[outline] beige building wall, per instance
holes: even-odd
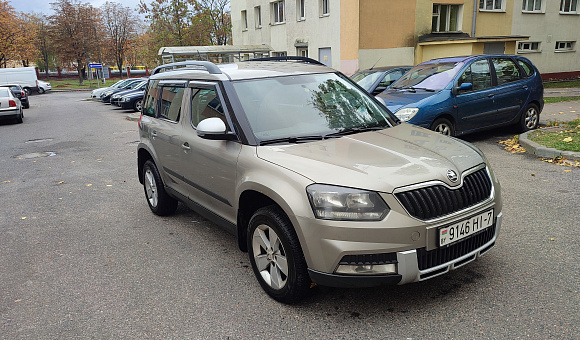
[[[529,59],[536,65],[542,74],[569,72],[580,72],[580,15],[576,14],[560,14],[560,0],[544,0],[541,11],[535,12],[528,12],[522,11],[521,5],[514,10],[512,29],[513,34],[517,34],[526,35],[530,37],[528,41],[540,43],[538,51],[525,51],[521,50],[514,52]],[[573,41],[576,43],[573,51],[563,52],[556,51],[556,41]],[[580,14],[580,7],[577,12]]]

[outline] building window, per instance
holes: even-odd
[[[560,11],[562,13],[576,14],[577,12],[578,4],[578,0],[561,0],[561,4]]]
[[[504,11],[504,1],[502,0],[480,0],[479,5],[479,9],[485,11]]]
[[[297,21],[300,21],[305,20],[305,0],[298,0],[297,3]]]
[[[272,56],[275,57],[283,57],[287,56],[287,52],[285,51],[281,52],[272,52]]]
[[[522,11],[525,12],[542,12],[542,7],[543,1],[541,0],[523,0],[522,3]]]
[[[248,11],[244,10],[242,11],[241,11],[242,29],[244,31],[248,30],[248,23],[247,16],[247,12]]]
[[[272,22],[275,24],[284,23],[285,21],[285,13],[284,0],[280,0],[282,1],[275,1],[271,3],[272,13]]]
[[[297,56],[306,57],[308,57],[308,48],[297,48]]]
[[[575,43],[575,41],[557,41],[555,47],[555,51],[558,52],[567,52],[574,51]]]
[[[261,10],[261,6],[257,6],[255,7],[254,8],[255,27],[256,28],[261,28],[262,26]]]
[[[518,53],[535,52],[540,52],[540,42],[534,42],[527,41],[523,42],[519,42],[518,45]]]
[[[329,1],[330,0],[320,0],[320,10],[321,16],[326,16],[330,14]]]
[[[450,5],[434,4],[433,7],[432,28],[432,32],[455,32],[460,31],[459,23],[459,19],[461,12],[461,5]]]

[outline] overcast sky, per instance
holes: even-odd
[[[38,13],[42,13],[48,15],[52,14],[51,6],[50,3],[54,0],[9,0],[9,1],[16,11],[28,13],[33,12]],[[136,9],[139,3],[139,0],[109,0],[111,2],[121,3],[123,7],[129,7],[132,9]],[[104,4],[107,0],[80,0],[81,3],[90,3],[95,7],[99,7]],[[146,3],[149,3],[153,0],[147,0]]]

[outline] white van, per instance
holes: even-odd
[[[38,81],[36,71],[34,67],[20,67],[18,68],[0,68],[0,84],[17,84],[23,87],[23,88],[29,95],[33,91],[38,91]]]

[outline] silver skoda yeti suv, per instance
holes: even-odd
[[[312,282],[322,285],[340,287],[364,287],[422,281],[446,273],[480,257],[494,246],[502,221],[500,185],[482,152],[469,143],[399,121],[382,104],[342,74],[308,58],[278,57],[221,65],[203,61],[182,62],[159,66],[150,77],[139,123],[138,174],[151,210],[159,216],[174,213],[179,201],[237,236],[240,249],[247,252],[257,280],[270,297],[285,303],[297,302],[307,294]]]

